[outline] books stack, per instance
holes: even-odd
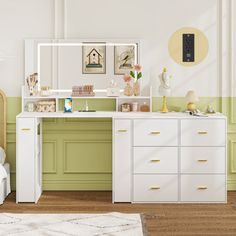
[[[93,91],[93,85],[84,85],[82,86],[73,86],[72,89],[72,95],[70,96],[75,97],[82,97],[95,96],[95,93]]]

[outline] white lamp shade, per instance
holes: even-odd
[[[194,103],[199,101],[199,98],[198,97],[193,90],[189,90],[191,91],[188,91],[185,97],[187,103]]]

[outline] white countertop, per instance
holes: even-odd
[[[206,116],[193,116],[183,112],[171,112],[167,113],[153,112],[122,112],[108,111],[86,112],[79,112],[77,111],[72,113],[56,112],[45,113],[41,112],[23,112],[17,115],[17,118],[162,118],[169,119],[173,118],[192,119],[209,119],[209,118],[213,119],[218,118],[224,119],[227,117],[220,113],[210,114]]]

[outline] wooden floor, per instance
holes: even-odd
[[[15,204],[15,193],[12,193],[7,199],[4,204],[0,206],[0,212],[25,213],[91,213],[112,212],[135,213],[140,213],[144,214],[145,224],[149,235],[163,236],[166,235],[177,235],[181,236],[188,235],[217,235],[221,236],[228,235],[232,235],[236,236],[236,192],[228,192],[228,204],[111,204],[111,192],[44,192],[38,204]]]

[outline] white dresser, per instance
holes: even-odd
[[[166,114],[156,113],[132,113],[110,112],[80,113],[81,112],[65,113],[61,112],[49,113],[30,113],[23,112],[17,116],[17,202],[37,202],[42,192],[42,127],[41,122],[43,118],[112,118],[113,124],[113,175],[112,182],[113,198],[113,202],[130,202],[134,203],[149,202],[173,202],[177,203],[182,202],[212,202],[225,203],[227,200],[226,175],[226,136],[227,130],[226,121],[226,117],[220,114],[214,115],[207,117],[193,117],[183,113],[170,113]]]
[[[196,117],[190,117],[185,115],[175,114],[157,116],[156,118],[150,117],[126,119],[114,118],[113,127],[113,202],[134,202],[132,203],[144,202],[219,202],[223,203],[227,201],[226,176],[226,119],[224,116]]]

